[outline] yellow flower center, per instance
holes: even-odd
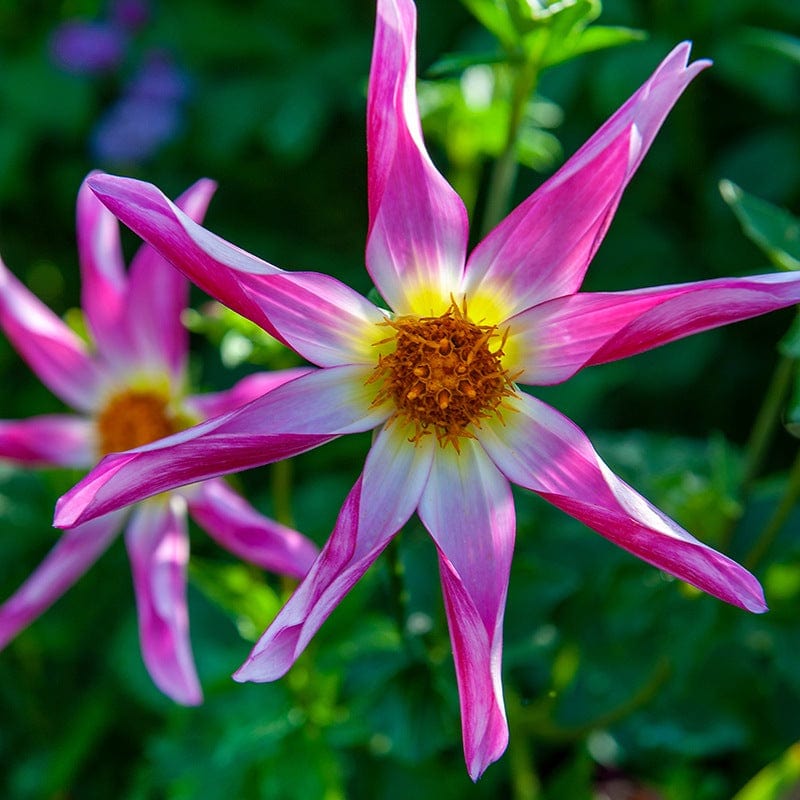
[[[188,421],[171,413],[168,407],[168,398],[159,391],[139,389],[128,389],[112,396],[98,416],[96,421],[101,455],[123,451],[146,444],[174,433],[187,427]]]
[[[373,404],[377,405],[391,399],[397,407],[394,416],[406,423],[414,423],[415,431],[410,440],[416,443],[422,436],[434,432],[442,446],[451,443],[458,452],[460,437],[474,438],[469,426],[480,427],[480,421],[495,416],[502,421],[501,408],[504,398],[515,394],[513,378],[502,365],[503,349],[506,334],[498,334],[497,326],[475,324],[468,319],[465,305],[461,308],[453,301],[447,311],[439,317],[400,317],[380,323],[395,330],[393,335],[380,341],[376,345],[394,344],[394,350],[381,355],[369,382],[382,382]],[[499,344],[493,351],[489,343],[499,338]]]

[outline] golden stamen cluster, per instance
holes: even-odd
[[[400,317],[380,323],[394,329],[394,335],[375,344],[395,343],[394,351],[379,356],[378,364],[369,382],[381,381],[381,387],[374,401],[375,406],[390,398],[396,406],[395,416],[416,426],[410,441],[416,442],[423,436],[434,431],[442,447],[451,442],[458,452],[460,437],[475,438],[468,428],[493,415],[501,418],[500,409],[503,399],[514,394],[513,379],[502,365],[504,334],[496,350],[490,350],[490,341],[500,337],[496,326],[475,324],[468,319],[465,304],[461,308],[453,301],[446,313],[437,317]]]
[[[96,421],[99,437],[99,448],[102,455],[123,451],[146,444],[179,431],[185,427],[183,421],[169,412],[167,398],[162,394],[155,391],[129,389],[113,396],[98,416]]]

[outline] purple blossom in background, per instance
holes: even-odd
[[[180,132],[183,121],[183,105],[188,95],[188,78],[176,64],[172,54],[164,50],[153,50],[147,53],[118,98],[102,115],[89,137],[92,158],[108,167],[137,164],[148,159]],[[99,21],[69,20],[55,30],[51,39],[52,59],[60,68],[75,74],[90,75],[114,72],[120,68],[129,48],[131,35],[137,32],[151,20],[151,4],[145,0],[113,0],[109,4],[105,19]]]
[[[118,68],[124,57],[128,42],[128,38],[125,31],[105,22],[93,22],[81,20],[69,20],[54,31],[50,41],[51,56],[56,65],[68,72],[91,75],[110,72]]]
[[[189,86],[187,77],[177,66],[169,54],[164,51],[158,51],[150,54],[141,70],[134,78],[123,95],[102,117],[92,134],[91,149],[93,157],[101,163],[128,164],[143,161],[151,156],[161,147],[177,135],[183,124],[183,105],[188,95]]]

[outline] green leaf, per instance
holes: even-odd
[[[506,48],[512,49],[516,47],[518,40],[518,35],[508,9],[508,5],[500,0],[461,0],[467,9],[491,32],[495,35]]]
[[[800,742],[795,742],[780,757],[762,769],[734,796],[733,800],[778,800],[789,797],[800,781]]]
[[[452,75],[457,75],[472,66],[500,64],[507,62],[507,57],[502,53],[495,51],[482,51],[473,53],[449,53],[442,56],[424,72],[427,78],[435,78],[448,77]]]
[[[755,28],[746,28],[743,32],[743,36],[746,42],[772,51],[800,64],[800,38],[786,33],[771,30]]]
[[[780,340],[778,344],[779,352],[785,356],[796,359],[800,359],[800,313],[794,317],[794,318],[788,330]]]
[[[800,438],[800,370],[795,370],[794,383],[791,396],[785,414],[785,426],[789,433],[795,437]],[[792,330],[799,328],[800,324],[795,324]]]
[[[781,208],[746,193],[739,186],[728,180],[722,180],[719,185],[720,192],[724,200],[731,208],[739,221],[746,236],[764,251],[773,263],[782,269],[791,270],[800,270],[800,220]]]
[[[537,24],[526,34],[524,41],[524,48],[530,59],[542,69],[561,63],[588,52],[617,46],[646,38],[644,31],[624,27],[602,26],[592,27],[591,23],[598,18],[601,12],[601,4],[595,0],[578,0],[570,3],[553,3],[548,8],[546,17],[542,12],[534,13],[534,20]]]
[[[219,303],[209,303],[200,311],[193,309],[186,309],[182,316],[182,322],[192,332],[206,336],[211,342],[220,348],[222,361],[226,367],[232,368],[246,362],[275,369],[297,365],[297,358],[290,350],[256,324]]]
[[[607,49],[646,39],[648,34],[642,30],[618,26],[591,26],[581,31],[577,37],[553,43],[548,49],[546,63],[542,66],[552,66],[584,54],[603,49]]]
[[[275,592],[253,568],[243,564],[220,564],[203,561],[193,556],[190,565],[190,576],[193,584],[211,600],[232,616],[242,637],[250,641],[255,641],[277,613],[282,603]]]

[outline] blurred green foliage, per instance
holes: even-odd
[[[140,660],[128,566],[119,544],[52,609],[0,653],[0,797],[18,800],[326,798],[617,798],[636,787],[668,800],[784,800],[796,784],[800,708],[800,512],[792,505],[764,553],[757,546],[789,486],[796,442],[781,429],[772,432],[755,475],[747,475],[753,449],[751,431],[779,356],[776,344],[793,320],[790,310],[596,369],[538,393],[585,427],[612,468],[691,531],[739,560],[759,554],[752,566],[766,587],[771,613],[756,618],[692,591],[629,556],[525,492],[517,492],[518,534],[505,631],[505,674],[511,741],[507,755],[472,786],[462,761],[457,696],[433,545],[414,521],[329,619],[292,672],[274,685],[238,685],[229,678],[290,587],[227,558],[205,537],[194,537],[190,598],[193,642],[207,703],[196,709],[177,708],[153,689]],[[0,0],[0,251],[9,267],[60,314],[77,304],[78,284],[73,222],[77,186],[90,168],[121,169],[176,194],[203,174],[221,183],[206,222],[212,230],[284,268],[327,270],[365,293],[370,287],[362,262],[366,220],[364,109],[374,10],[371,2],[173,0],[157,4],[118,73],[99,78],[64,74],[49,60],[48,39],[60,21],[102,13],[100,0]],[[693,39],[695,56],[715,59],[681,99],[629,189],[586,281],[589,289],[621,289],[770,270],[768,258],[746,238],[716,189],[721,178],[796,214],[800,205],[800,69],[797,52],[800,6],[780,0],[664,2],[633,0],[594,2],[563,3],[567,37],[552,41],[530,2],[419,0],[419,53],[426,132],[438,165],[466,195],[475,218],[483,213],[492,160],[503,151],[503,99],[474,104],[481,80],[503,81],[503,62],[520,49],[549,63],[525,109],[513,200],[522,200],[614,110],[679,40]],[[167,47],[191,78],[185,124],[179,136],[142,164],[92,163],[88,143],[96,122],[118,95],[140,51]],[[0,598],[11,594],[56,540],[50,524],[53,503],[77,475],[0,468]],[[291,505],[295,524],[321,544],[362,464],[369,437],[356,435],[294,460]],[[287,366],[291,356],[238,321],[216,311],[191,317],[195,383],[209,389],[224,388],[252,368]],[[59,408],[0,337],[0,417],[22,417]],[[274,468],[263,468],[233,478],[266,514],[276,510]]]

